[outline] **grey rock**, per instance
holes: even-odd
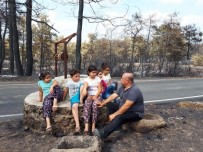
[[[102,142],[100,139],[95,136],[64,136],[56,142],[56,144],[55,148],[52,149],[48,152],[101,152]]]
[[[145,114],[142,120],[141,120],[137,122],[130,123],[130,127],[134,129],[136,131],[140,133],[144,133],[149,132],[156,129],[163,127],[167,126],[166,125],[166,122],[164,120],[160,115],[154,114]]]

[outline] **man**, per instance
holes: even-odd
[[[102,102],[97,101],[99,102],[96,103],[100,106],[98,107],[102,107],[106,104],[109,112],[109,124],[98,130],[96,129],[95,128],[94,135],[99,137],[103,139],[107,137],[114,131],[121,127],[124,124],[128,122],[138,121],[143,118],[144,112],[144,104],[142,92],[140,90],[135,84],[133,80],[133,74],[131,73],[124,73],[122,76],[121,80],[121,84],[122,86],[117,90],[118,91],[107,98],[107,99]],[[118,103],[112,102],[111,101],[115,99],[118,98],[117,100],[119,101]]]

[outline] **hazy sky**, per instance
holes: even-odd
[[[145,19],[151,14],[156,14],[156,19],[166,19],[166,17],[176,11],[180,20],[181,25],[196,24],[196,26],[203,30],[203,0],[120,0],[115,4],[113,3],[117,0],[107,0],[100,4],[106,7],[101,9],[98,5],[92,5],[92,6],[96,12],[101,14],[105,16],[111,17],[122,16],[128,8],[128,15],[125,17],[130,17],[133,13],[137,12],[141,12],[141,13]],[[42,3],[44,2],[49,8],[53,8],[53,10],[47,10],[46,12],[49,16],[49,18],[56,29],[60,32],[59,35],[63,35],[65,37],[77,31],[77,18],[73,18],[73,12],[71,7],[67,5],[58,5],[51,0],[37,0]],[[97,28],[98,33],[105,34],[105,27],[101,24],[97,25],[97,24],[88,23],[85,19],[83,25],[82,41],[87,40],[87,33],[94,33]],[[89,6],[85,5],[84,10],[84,15],[89,16],[91,11]],[[75,8],[75,15],[77,15],[77,8]],[[113,31],[116,32],[119,34],[119,31]],[[68,0],[63,0],[66,1]]]

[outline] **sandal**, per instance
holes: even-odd
[[[52,111],[54,112],[58,110],[58,106],[52,106]]]
[[[75,132],[74,131],[73,135],[79,135],[80,133],[80,127],[76,127]]]
[[[85,136],[89,135],[89,132],[88,131],[84,131],[83,134]]]
[[[46,128],[46,132],[49,133],[53,132],[52,131],[52,126],[50,126]]]

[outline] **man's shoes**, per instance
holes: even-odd
[[[128,124],[123,124],[121,127],[121,131],[123,132],[127,132],[129,129],[129,128]]]
[[[100,134],[99,130],[95,128],[93,134],[95,136],[99,137],[99,139],[102,139]]]

